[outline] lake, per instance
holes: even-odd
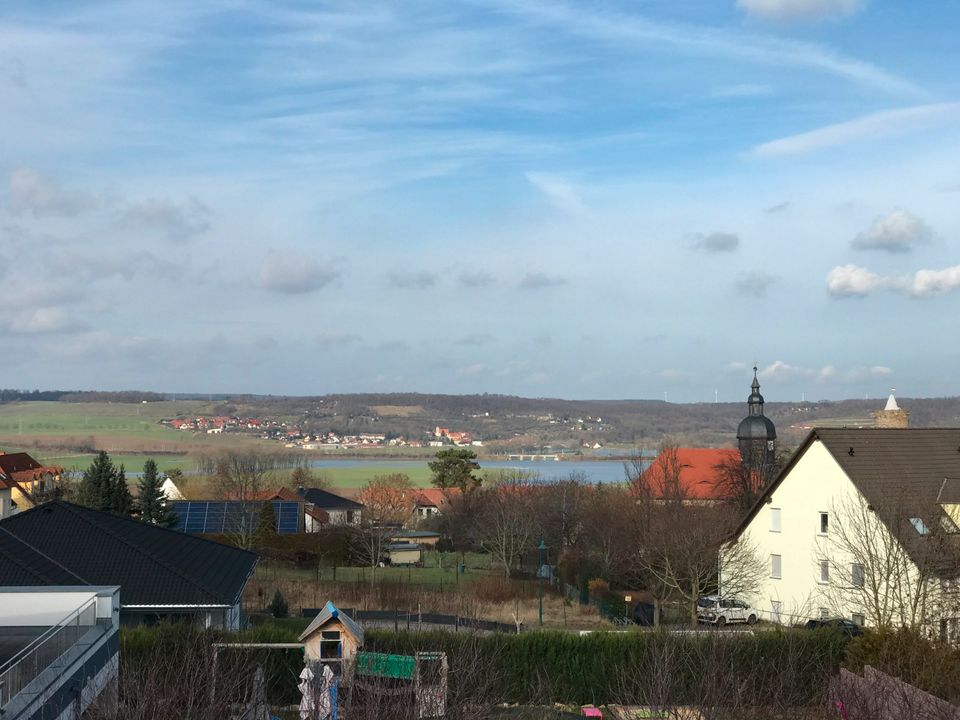
[[[585,474],[587,482],[596,483],[622,482],[624,478],[623,462],[617,461],[584,460],[580,461],[544,461],[488,460],[480,462],[481,470],[520,470],[537,474],[544,480],[566,479],[572,473]],[[346,459],[340,460],[318,459],[311,462],[311,466],[320,471],[327,469],[331,470],[348,469],[355,473],[374,475],[392,472],[405,472],[413,476],[422,476],[427,472],[427,460],[369,459]]]

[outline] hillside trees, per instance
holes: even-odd
[[[133,507],[133,500],[126,483],[125,471],[123,466],[116,467],[106,451],[101,450],[84,473],[77,489],[76,499],[78,503],[94,509],[128,516]]]

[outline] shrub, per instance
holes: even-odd
[[[274,618],[284,618],[288,617],[288,604],[278,587],[275,592],[271,601],[267,608]]]

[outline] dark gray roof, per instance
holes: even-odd
[[[308,488],[302,494],[305,500],[318,508],[325,510],[361,510],[365,505],[344,497],[318,488]]]
[[[887,527],[899,537],[913,557],[929,544],[905,520],[914,517],[920,518],[933,535],[940,534],[943,513],[941,491],[945,487],[952,491],[953,485],[950,479],[960,477],[960,428],[863,429],[819,428],[812,431],[797,450],[785,468],[763,494],[738,527],[737,536],[748,524],[814,441],[820,440]],[[960,533],[944,539],[960,552]]]
[[[200,606],[235,605],[258,559],[253,553],[116,515],[97,511],[62,501],[53,501],[0,521],[0,585],[119,585],[122,606],[156,606],[169,605]]]
[[[765,416],[761,415],[750,415],[743,419],[740,423],[737,430],[737,439],[756,439],[771,440],[777,437],[775,426],[773,422]]]

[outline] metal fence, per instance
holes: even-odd
[[[0,666],[0,711],[33,680],[44,670],[49,667],[82,637],[96,622],[96,599],[94,598],[39,635],[9,660]]]
[[[516,625],[446,614],[407,611],[342,609],[342,612],[358,622],[376,623],[385,626],[393,625],[395,630],[420,630],[422,625],[432,625],[451,626],[456,631],[460,629],[490,632],[498,632],[517,633]],[[314,608],[305,608],[301,611],[304,617],[315,617],[321,610]]]

